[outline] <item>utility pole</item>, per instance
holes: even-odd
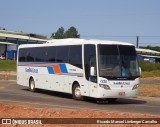
[[[137,49],[139,46],[139,36],[137,36],[137,40],[136,45]]]

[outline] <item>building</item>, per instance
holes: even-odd
[[[138,56],[138,60],[143,60],[151,62],[160,62],[160,52],[155,51],[147,49],[144,49],[136,48],[136,51]]]
[[[18,47],[18,45],[25,44],[33,44],[44,43],[48,40],[46,36],[36,34],[19,32],[10,31],[4,30],[0,30],[0,59],[12,59],[16,58],[17,51]]]

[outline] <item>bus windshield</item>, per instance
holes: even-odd
[[[104,77],[109,79],[124,78],[132,78],[139,77],[139,70],[136,53],[135,48],[134,46],[122,45],[98,45],[98,51],[99,71],[99,75],[100,77]]]

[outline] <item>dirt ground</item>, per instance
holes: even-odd
[[[160,80],[160,77],[149,77],[145,78],[141,78],[141,79],[146,80]]]
[[[143,114],[138,114],[120,113],[119,114],[115,113],[106,112],[87,110],[57,110],[45,108],[37,108],[26,105],[10,104],[8,104],[0,103],[0,118],[27,118],[25,119],[30,118],[154,118],[160,118],[160,114],[159,116],[154,116]],[[45,124],[31,125],[13,124],[7,125],[1,124],[0,127],[25,127],[29,126],[36,127],[74,127],[82,127],[80,126],[89,127],[136,127],[134,126],[139,127],[139,126],[146,127],[151,127],[149,126],[158,127],[160,126],[160,124]]]

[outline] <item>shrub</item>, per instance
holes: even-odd
[[[141,66],[142,71],[150,71],[159,70],[160,72],[160,63],[153,63],[146,61],[140,61],[139,64],[140,68]]]
[[[10,60],[0,60],[0,71],[16,71],[16,61]]]

